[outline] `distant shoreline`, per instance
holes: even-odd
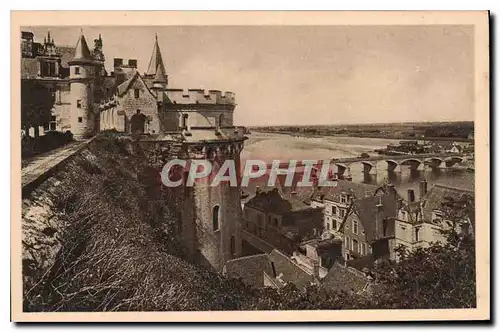
[[[327,133],[320,135],[316,134],[302,133],[299,134],[295,132],[285,131],[277,131],[253,128],[251,132],[267,133],[272,134],[282,134],[299,137],[317,138],[321,138],[326,136],[331,137],[342,137],[365,138],[387,139],[396,140],[414,140],[423,141],[421,140],[430,141],[447,141],[464,142],[473,143],[475,140],[461,137],[413,137],[409,136],[387,135],[360,134],[346,133],[337,134],[335,133]]]

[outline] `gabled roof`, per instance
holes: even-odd
[[[357,215],[358,219],[362,223],[365,234],[368,241],[373,241],[376,237],[376,224],[377,213],[380,220],[395,218],[397,215],[397,197],[393,194],[388,193],[381,196],[373,196],[355,200],[351,203],[348,214],[347,213],[341,226],[342,229],[349,215],[353,214]],[[379,213],[378,208],[379,203],[382,205],[382,209]]]
[[[159,66],[162,71],[163,74],[167,73],[164,67],[164,66],[160,49],[158,42],[157,36],[155,36],[155,43],[154,45],[152,54],[147,71],[146,70],[146,75],[151,76],[156,76],[158,68]]]
[[[146,88],[149,93],[154,97],[154,95],[142,78],[138,71],[135,69],[133,69],[127,74],[128,78],[127,80],[118,85],[117,90],[119,96],[121,96],[125,94],[129,89],[133,82],[137,79],[141,81]]]

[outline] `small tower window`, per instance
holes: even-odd
[[[134,89],[134,96],[137,100],[139,98],[140,94],[140,89]]]
[[[182,114],[181,121],[181,128],[187,128],[188,118],[188,114]]]
[[[213,208],[212,216],[213,228],[214,231],[218,231],[219,229],[219,212],[220,208],[219,205],[215,205]]]
[[[75,67],[75,74],[78,75],[80,74],[80,67]]]
[[[77,100],[77,108],[82,108],[82,101],[81,100]]]
[[[230,239],[230,247],[231,255],[234,256],[236,252],[235,247],[235,237],[233,234]]]
[[[78,122],[81,123],[83,122],[83,118],[82,117],[78,117]]]
[[[223,121],[224,117],[223,114],[220,114],[219,117],[218,126],[221,127],[223,126]]]
[[[419,236],[419,234],[420,228],[415,228],[415,240],[416,242],[420,241]]]

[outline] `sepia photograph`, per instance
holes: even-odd
[[[319,321],[482,320],[490,319],[489,13],[485,11],[462,12],[134,12],[12,12],[12,40],[12,304],[14,321]]]

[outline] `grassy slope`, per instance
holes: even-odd
[[[42,277],[25,279],[24,310],[31,311],[156,310],[214,310],[243,308],[253,301],[253,293],[237,281],[226,280],[213,273],[194,266],[181,259],[182,253],[178,248],[172,231],[174,223],[158,185],[155,171],[149,168],[144,158],[133,154],[134,146],[129,142],[103,136],[98,138],[57,175],[59,184],[55,189],[53,209],[65,225],[57,235],[61,245],[55,265]]]

